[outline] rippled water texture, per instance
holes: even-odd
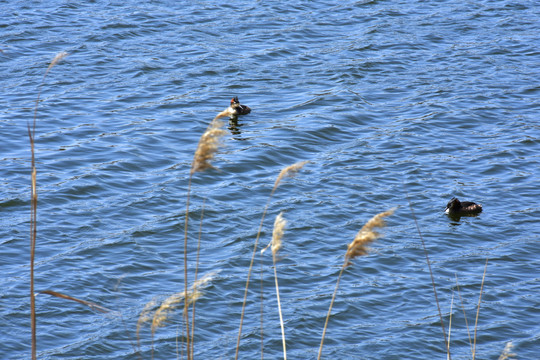
[[[325,318],[347,245],[372,215],[398,206],[367,256],[355,259],[342,276],[322,352],[324,359],[446,359],[444,341],[424,251],[412,214],[413,209],[428,252],[447,333],[451,317],[450,351],[454,360],[472,358],[467,325],[472,336],[486,257],[488,261],[478,322],[475,350],[479,359],[496,359],[510,340],[519,359],[536,359],[540,351],[539,249],[540,222],[539,153],[540,9],[536,1],[370,1],[329,3],[263,1],[259,2],[43,2],[11,1],[0,4],[0,138],[1,220],[0,234],[1,302],[0,359],[27,359],[30,355],[30,304],[29,293],[30,149],[27,130],[40,89],[36,134],[38,225],[35,271],[36,292],[48,289],[100,304],[115,311],[104,315],[83,305],[44,294],[36,296],[38,358],[43,359],[150,359],[153,346],[155,359],[176,359],[176,339],[182,335],[180,308],[152,336],[149,321],[139,327],[140,353],[137,349],[137,322],[147,303],[159,303],[184,289],[184,223],[190,166],[199,138],[215,115],[236,95],[253,111],[228,127],[212,169],[194,174],[191,191],[188,256],[190,282],[194,279],[199,223],[204,203],[199,274],[213,274],[196,306],[195,357],[199,359],[233,359],[247,272],[263,210],[268,207],[259,246],[269,243],[275,216],[283,210],[287,224],[277,267],[289,359],[316,359]],[[264,316],[264,352],[267,359],[283,357],[271,254],[263,256]],[[247,303],[240,353],[242,359],[260,359],[260,259],[257,255]],[[477,217],[448,218],[442,211],[453,196],[482,204],[485,210]],[[280,169],[304,159],[310,162],[292,179],[284,179],[269,203],[268,198]],[[64,50],[69,54],[43,78],[52,57]]]

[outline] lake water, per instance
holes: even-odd
[[[0,180],[0,266],[3,286],[0,292],[0,359],[29,359],[31,342],[29,285],[30,157],[27,123],[31,122],[38,91],[42,91],[37,113],[36,150],[38,217],[34,291],[53,290],[115,310],[105,315],[78,303],[40,293],[36,298],[38,359],[150,359],[153,345],[155,359],[177,359],[177,340],[182,333],[180,308],[171,313],[167,323],[152,335],[148,321],[139,328],[140,352],[137,347],[136,324],[147,303],[153,312],[167,297],[184,290],[184,223],[190,166],[200,136],[217,113],[227,107],[233,95],[252,108],[252,113],[225,127],[227,134],[213,164],[217,169],[194,174],[191,192],[188,255],[190,284],[194,278],[200,217],[203,207],[199,275],[213,274],[197,304],[194,352],[197,359],[233,359],[247,272],[261,217],[280,169],[299,161],[310,161],[293,179],[284,179],[269,202],[259,246],[270,242],[274,217],[283,211],[287,223],[277,269],[289,359],[316,359],[325,318],[348,243],[367,220],[378,213],[398,206],[367,256],[355,259],[341,279],[323,349],[324,359],[446,359],[445,345],[425,254],[411,211],[412,206],[428,252],[447,334],[451,317],[450,351],[454,360],[472,358],[467,325],[472,335],[485,263],[488,258],[476,336],[476,359],[497,359],[509,341],[518,359],[540,358],[540,84],[540,7],[536,1],[378,1],[306,2],[302,1],[164,2],[105,1],[67,2],[8,1],[0,4]],[[270,360],[283,357],[271,254],[266,253],[263,259],[264,356]],[[257,255],[247,303],[239,358],[260,359],[261,263]],[[453,196],[483,204],[484,211],[477,217],[448,218],[442,211]],[[49,62],[62,50],[70,54],[51,69],[43,82]]]

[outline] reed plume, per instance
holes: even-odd
[[[49,65],[45,73],[44,77],[44,79],[50,70],[52,68],[68,55],[68,53],[66,52],[60,52],[55,56]]]
[[[137,345],[140,352],[140,330],[143,324],[153,319],[153,316],[151,316],[151,311],[152,313],[153,309],[157,304],[156,298],[154,298],[149,302],[147,303],[141,312],[138,320],[136,329]]]
[[[35,299],[34,290],[34,275],[35,249],[37,237],[37,178],[37,170],[35,164],[35,133],[37,117],[37,110],[42,89],[46,77],[50,70],[62,59],[68,55],[66,52],[61,52],[55,56],[49,65],[42,79],[36,99],[35,103],[32,128],[29,122],[27,122],[27,127],[31,151],[31,207],[30,230],[30,301],[31,323],[31,358],[35,360],[37,356],[36,325]]]
[[[139,332],[144,323],[151,322],[152,352],[152,359],[153,357],[153,341],[156,330],[160,327],[165,326],[168,320],[178,307],[186,300],[189,306],[194,303],[203,295],[202,290],[208,282],[212,281],[217,272],[212,272],[205,275],[195,282],[187,292],[183,291],[173,294],[165,299],[159,306],[156,311],[151,315],[158,303],[155,298],[148,302],[140,313],[137,325],[137,334],[138,346],[140,350]],[[186,314],[188,307],[184,305],[183,313]]]
[[[214,119],[201,137],[192,162],[191,174],[205,170],[214,167],[209,163],[214,157],[219,147],[221,138],[227,133],[222,128],[224,122]]]
[[[509,342],[507,342],[503,351],[499,357],[498,360],[505,360],[513,358],[517,356],[516,354],[511,352],[513,347],[513,345],[511,341]]]
[[[292,177],[296,175],[303,167],[304,165],[308,163],[308,161],[302,161],[289,166],[281,170],[276,180],[273,188],[272,193],[276,190],[282,179],[286,177]]]
[[[194,173],[203,171],[209,168],[213,168],[210,162],[214,157],[221,142],[221,138],[226,134],[225,130],[221,129],[223,122],[218,120],[219,114],[210,124],[207,129],[202,135],[200,139],[193,158],[188,184],[184,230],[184,283],[185,287],[184,300],[184,304],[186,311],[184,312],[187,336],[186,335],[187,356],[188,360],[192,359],[190,339],[190,329],[188,311],[188,295],[187,291],[188,285],[187,248],[187,237],[190,199],[192,179]]]
[[[245,309],[251,274],[260,236],[266,213],[270,203],[272,197],[283,178],[287,177],[291,177],[295,175],[304,165],[308,163],[308,161],[302,161],[289,166],[281,170],[275,182],[272,190],[267,200],[262,216],[254,245],[251,259],[248,271],[243,301],[238,335],[237,340],[235,355],[235,359],[238,360],[240,342],[242,333],[243,321],[245,313]]]
[[[396,209],[392,209],[385,212],[380,213],[371,218],[361,229],[356,235],[353,241],[348,246],[345,256],[345,260],[344,267],[351,265],[350,260],[351,260],[359,256],[363,256],[368,254],[368,250],[367,245],[373,241],[380,236],[377,232],[372,229],[379,227],[381,228],[385,226],[384,217],[392,215],[395,210]]]
[[[392,209],[385,212],[380,213],[371,218],[361,229],[356,235],[353,241],[348,246],[345,256],[344,264],[341,267],[333,294],[328,312],[326,318],[318,354],[318,359],[321,358],[324,341],[329,320],[339,285],[341,277],[345,268],[353,264],[350,261],[359,256],[367,255],[369,250],[366,246],[381,235],[372,230],[377,227],[385,227],[384,217],[392,215],[395,209]]]
[[[270,246],[273,254],[274,255],[281,249],[282,243],[281,239],[282,239],[284,233],[284,229],[286,225],[286,221],[283,217],[283,211],[276,217],[274,224],[272,239],[270,243],[263,249],[260,251],[262,255]]]

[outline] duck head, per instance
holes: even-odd
[[[460,208],[461,204],[461,203],[458,199],[454,197],[448,203],[445,210],[445,213],[449,213],[456,209]]]

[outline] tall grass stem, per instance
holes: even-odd
[[[450,351],[444,323],[439,302],[436,287],[429,257],[427,249],[421,232],[410,200],[406,192],[407,199],[409,204],[410,210],[414,220],[416,228],[420,238],[426,259],[427,264],[431,279],[432,285],[433,290],[438,312],[442,330],[448,359],[451,360],[451,355]]]
[[[482,279],[480,292],[478,302],[475,323],[473,342],[473,346],[472,359],[475,360],[476,350],[477,330],[479,315],[481,302],[483,291],[488,262],[488,258],[486,258],[486,262],[485,265]]]
[[[274,194],[282,179],[286,177],[293,177],[304,165],[308,163],[307,161],[302,161],[289,166],[281,170],[275,182],[264,209],[257,233],[249,266],[244,295],[240,319],[239,329],[235,353],[235,360],[237,360],[239,355],[239,350],[242,332],[244,316],[251,274],[256,253],[265,218],[269,205]]]

